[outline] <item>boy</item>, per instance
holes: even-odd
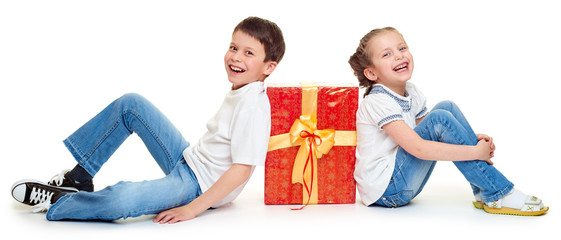
[[[238,24],[234,30],[231,44],[224,58],[225,69],[233,88],[226,96],[220,109],[207,125],[207,131],[200,140],[198,145],[190,147],[173,125],[147,100],[136,94],[127,94],[116,100],[64,141],[78,163],[74,169],[62,172],[46,184],[36,181],[27,180],[16,182],[12,188],[12,195],[17,201],[31,206],[36,212],[47,211],[47,220],[76,219],[112,220],[149,214],[157,214],[153,221],[157,223],[174,223],[191,219],[209,208],[222,206],[236,198],[247,182],[255,166],[264,164],[270,131],[270,106],[264,87],[264,79],[271,74],[283,57],[285,48],[282,32],[275,23],[256,17],[249,17]],[[93,177],[116,149],[133,132],[137,133],[166,175],[163,179],[133,183],[122,182],[93,193]]]

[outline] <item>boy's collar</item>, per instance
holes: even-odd
[[[231,91],[236,91],[241,90],[247,88],[251,85],[259,85],[264,86],[264,81],[253,81],[255,82],[251,82],[239,87],[234,89],[234,87],[233,85]]]

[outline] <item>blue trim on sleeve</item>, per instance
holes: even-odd
[[[427,114],[428,112],[428,110],[425,106],[424,109],[422,111],[417,114],[415,118],[417,119],[421,118]]]
[[[393,121],[398,120],[402,120],[404,119],[402,115],[400,114],[395,114],[384,118],[380,121],[379,120],[378,125],[380,128],[382,127],[386,124]]]

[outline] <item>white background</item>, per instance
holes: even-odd
[[[141,237],[200,239],[204,237],[262,238],[319,237],[334,239],[354,237],[373,239],[392,237],[483,239],[504,236],[529,237],[558,236],[560,196],[559,159],[559,62],[561,36],[559,29],[559,5],[554,1],[377,1],[260,1],[74,1],[0,1],[0,127],[1,191],[0,200],[3,235],[17,238],[66,236],[87,239],[131,235]],[[263,167],[259,167],[244,191],[230,207],[208,211],[191,221],[169,226],[151,224],[151,216],[114,223],[86,222],[48,222],[42,214],[32,214],[26,206],[16,203],[8,193],[12,183],[23,178],[34,178],[46,181],[60,170],[73,167],[75,163],[61,141],[113,100],[127,92],[139,92],[160,108],[193,144],[205,130],[205,124],[219,106],[230,85],[227,81],[223,61],[234,26],[247,16],[259,16],[276,22],[283,31],[287,47],[285,57],[267,82],[349,82],[358,85],[347,62],[362,36],[373,28],[393,26],[402,32],[415,58],[415,71],[412,80],[427,95],[429,107],[448,98],[460,105],[475,130],[493,136],[497,145],[495,164],[520,190],[541,197],[552,209],[543,217],[518,217],[486,214],[472,207],[469,185],[451,163],[439,163],[423,192],[408,206],[396,209],[367,208],[357,199],[357,204],[311,206],[300,212],[290,211],[288,206],[264,206],[263,201]],[[159,178],[163,175],[139,139],[133,135],[95,177],[97,190],[121,180],[139,180]]]

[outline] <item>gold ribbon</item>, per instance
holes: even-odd
[[[288,133],[272,136],[270,137],[268,151],[296,146],[300,146],[294,161],[292,176],[292,184],[299,183],[303,185],[303,204],[317,204],[318,200],[317,173],[317,159],[328,153],[333,146],[356,146],[356,131],[336,131],[332,129],[317,130],[317,97],[318,89],[316,85],[312,83],[301,83],[302,89],[302,113],[298,120],[296,119]]]

